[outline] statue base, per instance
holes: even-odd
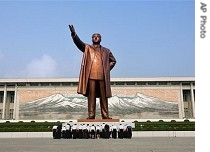
[[[101,119],[98,118],[94,119],[77,119],[77,122],[67,122],[71,125],[78,124],[76,125],[82,124],[97,125],[103,125],[101,124],[105,123],[111,126],[112,125],[120,126],[118,125],[122,124],[125,125],[129,125],[133,127],[131,128],[135,128],[135,123],[129,122],[120,122],[120,119]],[[66,124],[65,122],[64,124]]]
[[[118,119],[77,119],[77,122],[103,122],[101,123],[106,122],[117,122],[121,121]]]

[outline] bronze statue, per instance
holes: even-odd
[[[86,119],[95,119],[96,107],[96,98],[100,98],[100,103],[102,119],[113,119],[109,117],[108,108],[108,98],[112,96],[110,82],[110,73],[111,69],[115,66],[116,62],[115,58],[110,50],[100,45],[101,39],[101,35],[98,33],[94,33],[92,36],[92,40],[93,44],[92,45],[86,44],[80,40],[76,33],[74,28],[73,25],[69,25],[70,30],[71,32],[71,36],[75,44],[78,48],[80,50],[83,52],[83,57],[81,65],[79,80],[78,89],[77,88],[77,93],[81,94],[87,97],[88,101],[88,118]]]

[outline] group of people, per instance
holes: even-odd
[[[125,125],[121,124],[118,126],[117,126],[114,124],[109,126],[108,124],[104,123],[102,125],[96,124],[75,124],[71,125],[68,123],[61,125],[54,125],[52,129],[53,135],[53,139],[62,139],[60,138],[67,139],[97,139],[102,138],[107,139],[112,138],[116,139],[117,138],[123,139],[124,138],[132,138],[132,128],[130,125],[126,124]]]

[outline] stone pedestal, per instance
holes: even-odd
[[[94,122],[98,123],[102,123],[105,122],[103,123],[108,122],[118,122],[121,120],[117,119],[77,119],[77,122],[85,122],[85,123],[89,122],[94,123]]]
[[[120,119],[77,119],[77,121],[75,122],[65,122],[64,125],[67,123],[69,123],[71,125],[78,124],[76,125],[84,124],[93,125],[97,125],[108,124],[109,126],[114,125],[116,125],[118,127],[120,124],[125,125],[129,125],[133,127],[131,128],[135,128],[135,123],[130,122],[126,122],[122,121],[124,122],[121,121],[120,123]]]

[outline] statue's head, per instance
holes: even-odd
[[[92,40],[93,44],[100,44],[101,40],[101,35],[98,33],[94,33],[92,36]]]

